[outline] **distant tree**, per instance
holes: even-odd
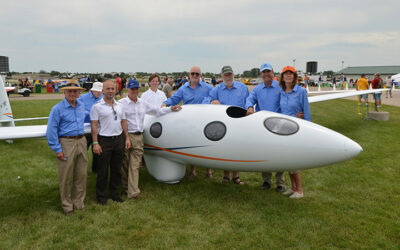
[[[39,71],[40,74],[47,74],[47,72],[46,71],[42,69],[42,70]]]
[[[113,77],[112,74],[108,73],[105,73],[104,76],[104,78],[111,79]]]
[[[258,77],[260,73],[260,72],[259,68],[254,68],[252,69],[251,70],[251,77]]]
[[[325,72],[324,70],[323,75],[329,76],[327,77],[332,77],[334,75],[334,71],[330,70],[326,71]]]
[[[57,71],[52,70],[50,73],[51,76],[59,76],[61,73]]]
[[[250,71],[247,70],[243,72],[243,77],[251,77],[251,71]]]

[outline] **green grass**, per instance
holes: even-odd
[[[75,248],[154,248],[220,248],[224,249],[273,248],[313,248],[317,249],[334,248],[377,248],[398,249],[400,242],[400,161],[399,146],[400,108],[385,106],[382,110],[390,112],[390,122],[365,121],[356,112],[356,102],[347,100],[336,100],[311,105],[313,121],[337,131],[357,141],[365,151],[352,160],[317,169],[302,171],[305,199],[291,200],[272,190],[263,192],[260,187],[262,181],[259,173],[240,173],[241,179],[247,183],[243,186],[221,183],[222,171],[215,171],[216,180],[204,179],[205,169],[199,169],[199,176],[193,180],[184,180],[181,184],[169,185],[158,183],[142,168],[140,172],[140,185],[143,195],[140,199],[118,204],[110,202],[105,207],[97,205],[95,199],[95,175],[90,173],[88,177],[86,208],[69,217],[63,216],[59,197],[55,155],[48,147],[44,139],[15,140],[13,144],[0,143],[0,249],[50,248],[54,249]],[[57,100],[15,102],[11,102],[15,118],[45,116]],[[25,124],[38,124],[44,121],[33,121]],[[287,186],[290,181],[286,175]]]

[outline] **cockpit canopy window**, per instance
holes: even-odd
[[[245,117],[247,112],[246,110],[240,107],[236,106],[229,106],[226,111],[228,116],[232,118],[238,118]]]
[[[204,129],[204,133],[207,138],[212,141],[218,141],[222,139],[225,136],[226,132],[226,128],[225,124],[219,121],[213,121],[206,125],[206,126]]]
[[[264,121],[264,125],[267,129],[273,133],[280,135],[291,135],[296,133],[299,129],[299,127],[297,123],[291,120],[285,118],[277,117],[272,117],[270,118],[269,118]]]
[[[155,123],[153,123],[150,128],[150,132],[151,136],[155,138],[159,138],[161,136],[162,132],[162,127],[161,123],[157,122]]]

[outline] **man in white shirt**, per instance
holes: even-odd
[[[144,100],[149,103],[158,107],[161,107],[164,101],[168,100],[167,99],[164,93],[164,92],[159,90],[158,87],[160,83],[160,77],[156,74],[152,74],[149,78],[149,80],[150,88],[145,92],[141,95],[141,99]]]
[[[125,117],[125,114],[122,109],[122,105],[114,100],[116,87],[112,80],[106,80],[103,84],[103,91],[104,97],[92,107],[90,114],[93,143],[93,153],[98,155],[96,164],[97,168],[96,193],[97,202],[101,205],[106,205],[108,197],[107,194],[107,186],[109,181],[109,197],[116,202],[123,202],[119,194],[119,190],[121,182],[121,167],[125,150],[131,147],[130,141],[128,136],[127,121]],[[108,167],[110,167],[110,180],[108,180]]]
[[[138,97],[139,91],[139,82],[135,80],[129,82],[127,88],[128,96],[120,100],[118,104],[122,105],[123,111],[127,121],[128,127],[128,137],[132,146],[131,148],[126,148],[121,175],[122,173],[122,183],[124,191],[127,195],[127,198],[136,198],[140,195],[140,190],[138,186],[139,180],[139,169],[141,158],[143,154],[143,148],[144,144],[143,139],[143,129],[144,117],[146,113],[158,116],[174,111],[178,111],[182,108],[179,105],[161,108],[160,106],[155,106]]]

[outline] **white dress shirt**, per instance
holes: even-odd
[[[128,125],[128,132],[131,133],[139,132],[143,132],[143,128],[144,118],[146,113],[152,115],[159,116],[171,112],[171,109],[168,107],[160,108],[160,106],[155,106],[147,102],[140,98],[138,98],[136,103],[132,101],[128,96],[118,101],[123,107],[124,116],[126,117]]]
[[[155,106],[160,107],[162,106],[163,102],[167,100],[167,99],[164,92],[157,89],[157,91],[155,92],[150,89],[149,89],[141,95],[141,99]]]
[[[125,120],[126,118],[123,109],[122,105],[114,100],[113,107],[106,103],[103,98],[93,106],[90,112],[90,116],[91,120],[98,120],[98,134],[101,136],[115,136],[120,135],[123,131],[121,124],[121,120]]]

